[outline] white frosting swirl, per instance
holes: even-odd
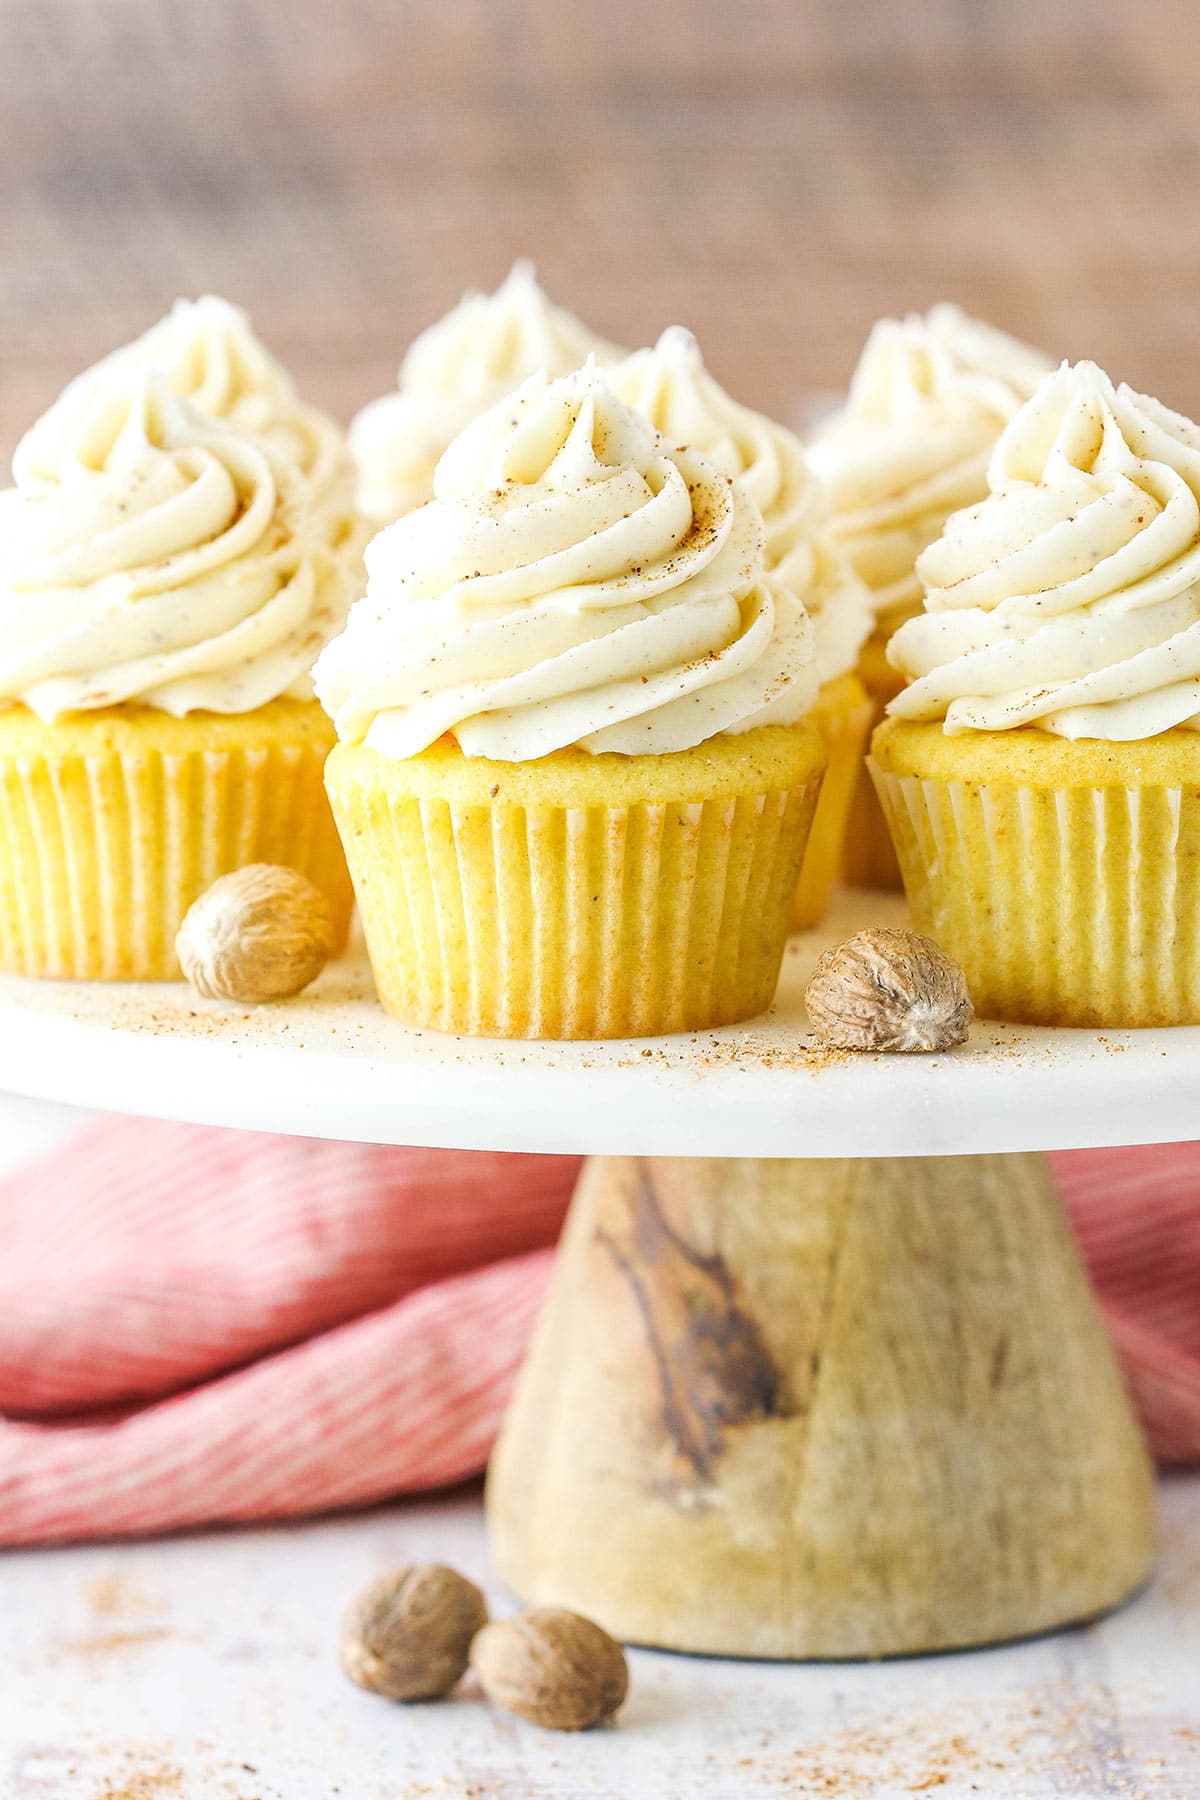
[[[39,439],[46,438],[50,460],[70,423],[89,411],[98,392],[155,368],[172,393],[191,402],[199,411],[265,438],[298,465],[313,486],[313,505],[327,515],[329,533],[336,541],[353,529],[355,471],[343,430],[332,417],[300,400],[290,374],[257,337],[245,312],[220,297],[208,295],[193,301],[179,299],[168,314],[138,338],[112,352],[71,382],[45,417],[26,435],[26,456],[37,457]]]
[[[590,361],[584,369],[553,382],[539,374],[462,433],[437,466],[434,501],[384,530],[367,549],[368,592],[315,669],[318,692],[344,740],[365,742],[388,758],[406,759],[451,732],[465,753],[509,761],[534,759],[568,746],[627,754],[679,752],[718,734],[800,719],[816,697],[811,631],[804,607],[789,589],[764,578],[762,520],[749,494],[696,452],[671,445],[641,416],[617,401]]]
[[[819,681],[824,684],[856,669],[861,649],[871,631],[872,610],[868,591],[843,552],[824,532],[809,545],[810,572],[803,577],[793,560],[789,558],[787,584],[799,595],[812,622],[814,642],[814,659]]]
[[[813,622],[816,665],[822,683],[853,669],[872,620],[870,596],[828,531],[829,500],[809,466],[801,441],[783,426],[735,401],[706,370],[696,337],[682,326],[669,326],[653,348],[641,349],[607,372],[616,396],[645,416],[670,441],[697,450],[747,489],[763,517],[767,571],[801,598]]]
[[[813,439],[809,457],[833,499],[834,531],[872,593],[878,615],[895,615],[920,604],[921,588],[914,571],[917,555],[938,536],[948,515],[985,495],[988,458],[1001,429],[1051,370],[1051,361],[1030,347],[942,303],[927,314],[877,322],[869,336],[854,375],[846,405]]]
[[[284,694],[310,695],[308,672],[320,647],[340,627],[352,595],[354,562],[334,544],[314,511],[312,489],[299,467],[267,440],[207,416],[169,392],[161,376],[115,362],[104,377],[74,391],[68,406],[55,406],[22,442],[14,459],[15,487],[0,493],[0,702],[24,702],[43,718],[135,700],[179,716],[194,710],[243,713]]]
[[[367,405],[350,424],[350,444],[359,469],[358,507],[370,519],[385,524],[431,499],[435,466],[450,443],[470,423],[540,370],[555,378],[579,368],[591,353],[604,363],[625,354],[594,334],[572,314],[551,304],[537,282],[532,263],[521,260],[494,294],[468,293],[454,309],[415,338],[400,367],[399,390]]]
[[[891,707],[900,717],[944,720],[947,733],[1035,726],[1067,738],[1141,739],[1181,725],[1200,728],[1200,427],[1085,362],[1055,371],[1011,423],[996,446],[989,472],[990,498],[954,516],[918,563],[929,610],[902,627],[889,648],[890,657],[913,681]]]

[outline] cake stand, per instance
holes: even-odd
[[[547,1302],[491,1466],[488,1505],[496,1570],[525,1601],[574,1606],[627,1640],[682,1650],[790,1658],[878,1656],[998,1641],[1088,1618],[1122,1601],[1145,1578],[1152,1552],[1152,1472],[1041,1150],[1200,1137],[1200,1030],[1090,1034],[978,1024],[965,1049],[925,1058],[824,1053],[807,1038],[802,992],[817,951],[867,923],[903,923],[902,901],[853,893],[839,898],[824,928],[789,945],[775,1010],[753,1024],[692,1036],[602,1044],[489,1043],[411,1031],[380,1013],[358,948],[295,1002],[249,1011],[198,1001],[181,985],[115,987],[0,981],[0,1090],[93,1107],[313,1136],[452,1147],[588,1153]]]

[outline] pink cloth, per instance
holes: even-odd
[[[51,1541],[300,1514],[456,1481],[482,1468],[546,1284],[551,1252],[578,1167],[574,1158],[462,1154],[353,1145],[113,1118],[91,1126],[62,1149],[0,1182],[0,1542]]]
[[[1049,1160],[1075,1230],[1156,1459],[1165,1464],[1200,1463],[1200,1144],[1188,1144],[1054,1153]]]
[[[490,1155],[360,1146],[111,1118],[0,1183],[0,1543],[44,1542],[301,1514],[448,1483],[482,1468],[548,1279],[552,1248],[579,1165],[576,1158]],[[1165,1461],[1200,1460],[1200,1146],[1058,1155],[1052,1159],[1157,1454]]]

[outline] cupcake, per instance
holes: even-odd
[[[848,814],[875,711],[854,669],[872,625],[869,593],[828,531],[828,500],[810,470],[800,439],[781,425],[733,400],[707,371],[694,336],[675,325],[664,332],[654,349],[642,349],[608,371],[613,392],[648,418],[665,437],[699,451],[748,490],[764,519],[767,578],[787,585],[801,600],[813,623],[815,664],[819,685],[814,715],[825,736],[829,761],[791,914],[794,930],[814,925],[823,915],[841,864]]]
[[[388,523],[432,498],[434,469],[444,451],[462,429],[540,370],[555,378],[578,369],[590,354],[607,363],[625,353],[601,339],[570,313],[551,304],[537,283],[532,263],[521,260],[494,294],[469,293],[449,314],[426,329],[411,345],[400,369],[398,390],[367,405],[350,424],[350,443],[359,471],[358,504],[362,513],[376,524]]]
[[[248,862],[280,862],[301,870],[326,891],[343,937],[351,903],[349,883],[321,781],[332,732],[310,689],[315,654],[342,623],[353,593],[353,571],[332,518],[297,463],[269,439],[198,411],[132,355],[89,373],[25,436],[13,460],[15,485],[0,496],[0,965],[25,975],[155,980],[178,975],[173,939],[187,907],[219,875]]]
[[[922,593],[915,571],[916,556],[938,537],[949,514],[984,498],[989,455],[1001,430],[1054,366],[1041,353],[944,303],[925,314],[876,323],[862,352],[845,406],[816,435],[809,447],[811,462],[827,486],[833,506],[833,532],[870,592],[876,620],[857,669],[874,702],[874,722],[897,689],[900,678],[886,660],[886,644],[897,627],[921,608]],[[867,778],[860,778],[847,838],[846,875],[855,884],[880,888],[900,885],[894,856]]]
[[[889,653],[905,683],[873,741],[876,776],[917,925],[961,961],[978,1011],[991,1016],[1052,1025],[1103,1026],[1167,1025],[1200,1021],[1200,427],[1126,386],[1116,388],[1095,364],[1083,363],[1052,374],[1001,435],[990,463],[988,499],[955,515],[917,562],[927,609],[897,632]]]
[[[137,371],[157,370],[170,392],[189,401],[197,410],[267,439],[285,458],[299,465],[313,492],[310,504],[326,513],[328,534],[336,541],[347,540],[360,530],[354,508],[355,469],[344,432],[334,419],[300,399],[290,374],[257,337],[245,312],[225,300],[211,295],[192,301],[179,299],[167,315],[138,338],[112,352],[69,384],[47,417],[27,435],[32,444],[42,432],[52,441],[61,439],[65,417],[88,412],[96,395]]]
[[[316,685],[340,736],[325,775],[354,880],[380,996],[386,1009],[415,1024],[491,1036],[570,1038],[642,1035],[710,1026],[756,1014],[771,1000],[825,757],[820,731],[807,720],[817,689],[810,625],[800,599],[764,577],[764,523],[750,493],[694,450],[677,447],[615,398],[593,363],[563,379],[538,375],[463,432],[438,463],[432,503],[391,525],[367,547],[368,592],[317,664]]]

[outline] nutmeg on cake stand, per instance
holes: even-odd
[[[823,1052],[808,1039],[802,992],[819,950],[868,924],[903,924],[903,902],[886,895],[842,895],[824,927],[789,946],[775,1010],[762,1020],[695,1036],[599,1044],[492,1043],[410,1031],[377,1009],[364,956],[355,948],[298,999],[249,1011],[198,1001],[184,985],[109,987],[0,980],[0,1088],[65,1102],[207,1123],[381,1142],[589,1154],[559,1254],[553,1286],[491,1467],[488,1501],[495,1566],[523,1600],[580,1610],[623,1639],[674,1649],[789,1658],[889,1655],[998,1641],[1088,1618],[1124,1600],[1146,1576],[1152,1555],[1152,1473],[1094,1302],[1040,1150],[1200,1137],[1200,1029],[1102,1033],[977,1024],[964,1049],[912,1058]]]

